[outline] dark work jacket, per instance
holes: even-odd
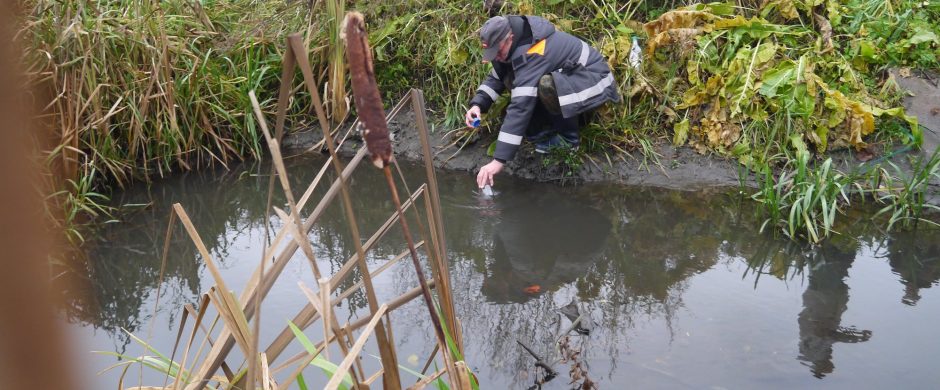
[[[569,118],[597,107],[607,101],[619,101],[620,97],[612,74],[606,61],[598,51],[580,39],[557,29],[550,22],[538,16],[508,16],[516,39],[508,62],[492,61],[493,69],[478,89],[470,104],[479,106],[483,112],[487,111],[496,99],[507,87],[511,87],[511,99],[506,116],[499,133],[494,158],[507,161],[513,158],[524,136],[536,104],[538,82],[542,75],[552,73],[563,117]],[[523,34],[517,33],[520,19],[529,27]]]

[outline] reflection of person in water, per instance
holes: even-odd
[[[901,283],[905,285],[905,291],[901,301],[905,304],[913,306],[920,300],[920,289],[928,288],[936,284],[940,277],[940,238],[936,232],[918,232],[916,233],[897,233],[888,243],[888,257],[891,268],[900,278]]]
[[[854,343],[866,341],[871,337],[871,331],[841,326],[842,314],[846,311],[849,298],[849,289],[845,281],[855,253],[842,252],[830,247],[819,248],[818,258],[810,263],[808,287],[803,295],[803,308],[798,317],[800,340],[799,348],[800,352],[799,359],[808,363],[815,378],[821,378],[833,371],[834,367],[832,360],[833,344],[837,342],[846,343]]]
[[[514,198],[507,192],[494,200],[503,211],[494,238],[493,262],[489,266],[483,281],[482,292],[490,300],[498,302],[523,302],[539,293],[573,281],[585,273],[587,269],[597,258],[598,254],[610,231],[610,222],[597,210],[562,193],[554,191]]]

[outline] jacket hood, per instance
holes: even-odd
[[[545,19],[541,17],[535,16],[527,16],[526,19],[528,20],[533,36],[533,40],[537,42],[538,41],[546,38],[555,32],[555,27],[552,23]]]

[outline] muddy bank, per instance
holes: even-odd
[[[742,179],[742,166],[735,160],[712,154],[701,155],[687,147],[674,147],[667,139],[653,140],[658,162],[645,157],[641,151],[632,151],[625,155],[611,154],[609,161],[605,155],[596,155],[583,162],[577,170],[572,170],[563,164],[547,163],[544,155],[537,154],[531,144],[525,142],[513,161],[509,162],[501,175],[510,175],[531,180],[568,184],[592,182],[607,182],[685,190],[695,190],[712,187],[755,186],[753,179]],[[924,142],[920,150],[899,145],[875,145],[873,157],[860,155],[851,150],[831,152],[836,168],[844,172],[867,170],[879,163],[893,162],[901,169],[901,173],[910,172],[912,158],[930,155],[940,144],[940,88],[935,75],[891,72],[899,86],[908,92],[902,103],[909,114],[917,116],[923,128]],[[477,170],[491,160],[486,151],[495,138],[495,131],[485,134],[459,152],[451,139],[441,136],[447,131],[436,125],[431,137],[435,164],[438,168],[466,172],[468,180],[473,180]],[[414,127],[414,113],[404,110],[389,126],[394,135],[393,147],[397,157],[412,160],[422,160],[422,152],[419,137]],[[285,147],[298,151],[308,150],[321,139],[319,129],[313,129],[290,134],[284,143]],[[343,152],[352,153],[363,145],[361,139],[352,137],[343,147]],[[940,203],[940,182],[934,177],[931,190],[933,203]]]
[[[719,156],[701,155],[686,147],[676,148],[667,143],[663,142],[655,145],[661,165],[652,160],[645,160],[641,153],[635,152],[625,156],[611,156],[612,160],[608,161],[605,156],[592,156],[592,161],[585,161],[576,172],[560,164],[547,164],[544,155],[537,154],[531,144],[525,143],[513,161],[508,162],[500,176],[509,175],[531,180],[557,182],[563,184],[594,182],[611,182],[629,185],[637,185],[690,190],[711,187],[739,186],[739,165],[734,161]],[[491,161],[485,150],[495,138],[495,133],[483,135],[482,139],[465,146],[460,152],[450,139],[443,139],[441,130],[436,130],[431,137],[435,166],[441,169],[466,172],[468,180],[475,180],[475,175],[480,167]],[[414,113],[404,110],[389,126],[394,135],[393,147],[397,157],[416,161],[423,160],[420,139],[414,127]],[[285,148],[308,151],[322,139],[319,130],[313,129],[290,134],[284,141]],[[361,139],[352,137],[341,150],[349,155],[363,145]]]

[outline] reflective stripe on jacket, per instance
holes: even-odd
[[[597,107],[607,101],[620,101],[616,84],[606,61],[598,51],[580,39],[564,32],[556,30],[550,22],[538,16],[509,16],[509,18],[524,18],[531,29],[532,37],[531,42],[518,45],[512,54],[508,63],[492,62],[493,69],[477,90],[469,105],[478,105],[482,111],[487,111],[499,95],[510,85],[511,99],[506,116],[499,133],[494,158],[508,161],[512,159],[523,139],[537,101],[537,89],[540,76],[552,73],[563,117],[568,118]]]

